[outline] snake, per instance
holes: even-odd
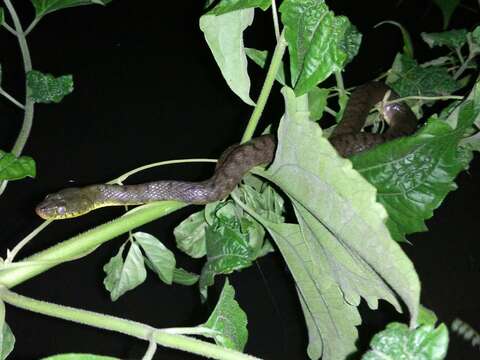
[[[273,160],[276,148],[276,139],[274,135],[269,134],[254,138],[245,143],[232,145],[221,154],[212,176],[208,180],[194,182],[174,180],[163,180],[131,185],[107,184],[97,184],[81,187],[66,188],[49,195],[36,207],[35,211],[41,218],[49,220],[65,219],[80,216],[100,207],[120,205],[137,205],[164,200],[175,200],[193,204],[205,204],[226,198],[241,181],[244,176],[255,166],[270,164]],[[389,86],[380,82],[369,82],[357,87],[352,93],[346,105],[342,119],[334,129],[329,139],[333,146],[342,157],[348,157],[373,148],[378,145],[415,132],[417,125],[416,117],[408,105],[403,101],[390,102],[400,98]],[[361,131],[364,126],[369,112],[377,103],[381,104],[380,113],[389,126],[387,131],[380,133]]]

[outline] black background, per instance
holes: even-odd
[[[37,178],[10,183],[0,202],[0,237],[3,253],[41,223],[32,210],[45,194],[73,184],[83,185],[105,181],[141,165],[161,160],[196,157],[217,157],[223,149],[240,138],[251,110],[229,90],[220,74],[198,27],[202,1],[195,0],[171,2],[114,0],[108,7],[90,6],[69,9],[46,16],[28,38],[34,69],[58,75],[73,73],[76,90],[59,105],[37,105],[32,134],[24,153],[34,157],[38,167]],[[436,312],[440,320],[448,324],[457,316],[480,330],[479,298],[480,248],[477,234],[480,164],[477,158],[469,170],[458,177],[459,189],[448,196],[444,204],[427,223],[431,232],[409,236],[412,245],[402,245],[415,264],[422,283],[422,303]],[[126,238],[121,237],[104,245],[88,257],[59,266],[15,288],[17,292],[40,299],[120,316],[160,327],[192,326],[205,321],[223,284],[219,276],[206,307],[200,304],[197,287],[166,286],[150,273],[145,283],[112,303],[103,287],[103,266]],[[230,276],[239,302],[249,317],[249,339],[246,352],[267,359],[305,359],[307,336],[291,279],[278,253],[259,259],[257,265]],[[347,15],[364,35],[360,53],[347,68],[344,77],[346,86],[361,84],[387,70],[402,45],[400,32],[391,25],[373,29],[374,24],[386,19],[399,21],[412,32],[417,58],[427,61],[437,54],[421,42],[420,31],[441,31],[441,12],[428,1],[363,1],[335,0],[328,3],[337,14]],[[23,311],[8,306],[7,320],[17,338],[13,359],[32,359],[63,352],[88,352],[127,358],[141,358],[146,348],[144,341]],[[121,209],[107,208],[80,218],[55,223],[37,237],[25,251],[26,256],[121,214]],[[4,30],[0,34],[0,61],[3,67],[3,87],[22,100],[24,88],[21,58],[15,38]],[[211,164],[160,168],[140,174],[129,180],[134,183],[162,178],[204,179],[212,172]],[[365,323],[359,327],[361,348],[365,349],[372,334],[382,329],[391,320],[407,320],[382,301],[380,311],[372,312],[362,305]],[[3,98],[0,102],[0,149],[10,149],[19,130],[23,114]],[[257,11],[253,30],[247,30],[246,46],[272,49],[273,33],[269,12]],[[141,228],[154,234],[171,249],[175,248],[172,230],[186,215],[198,209],[190,207]],[[448,359],[479,359],[480,352],[452,333]],[[479,15],[477,2],[465,2],[477,12],[460,7],[453,18],[452,26],[472,29]],[[282,102],[276,86],[269,101],[262,125],[280,119]],[[161,347],[154,359],[194,359],[199,357]],[[33,10],[28,1],[19,0],[14,2],[25,25],[33,17]],[[256,97],[265,75],[251,64],[252,98]],[[176,250],[178,264],[192,271],[199,271],[203,261],[192,261]]]

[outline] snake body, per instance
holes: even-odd
[[[225,198],[235,187],[249,170],[258,165],[267,165],[273,160],[276,144],[274,135],[263,135],[243,144],[232,145],[223,152],[211,177],[205,181],[193,182],[170,180],[163,180],[134,185],[117,185],[99,184],[78,188],[67,188],[53,194],[49,194],[36,208],[36,214],[45,219],[61,219],[79,216],[99,207],[119,205],[137,205],[160,200],[176,200],[194,204],[204,204]],[[359,87],[352,93],[342,119],[333,132],[329,140],[341,156],[347,157],[366,150],[392,139],[413,133],[416,128],[416,117],[405,102],[383,104],[381,113],[390,126],[386,133],[376,134],[361,131],[367,116],[372,107],[383,99],[390,90],[389,101],[399,97],[384,83],[371,82]]]

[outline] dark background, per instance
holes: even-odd
[[[108,7],[90,6],[69,9],[47,15],[28,38],[34,69],[59,75],[72,73],[76,90],[59,105],[37,105],[32,134],[24,153],[34,157],[38,167],[37,178],[10,183],[0,202],[2,254],[42,222],[33,212],[34,206],[48,193],[73,184],[83,185],[105,181],[141,165],[161,160],[196,157],[217,157],[224,148],[240,139],[251,110],[228,89],[198,28],[202,2],[197,0],[171,2],[114,0]],[[427,223],[431,232],[409,236],[412,245],[402,245],[414,263],[422,282],[422,303],[436,312],[440,320],[448,324],[457,316],[480,330],[479,298],[480,248],[477,234],[480,164],[476,158],[468,172],[461,173],[457,181],[459,188],[448,196],[444,204]],[[17,292],[36,298],[124,317],[159,327],[193,326],[207,319],[223,283],[219,276],[206,307],[200,304],[197,287],[166,286],[150,272],[145,283],[112,303],[103,287],[103,266],[125,240],[124,236],[104,245],[86,258],[59,266],[15,288]],[[238,300],[250,319],[247,352],[266,359],[306,359],[307,336],[293,284],[279,254],[275,253],[259,260],[257,265],[230,276]],[[441,31],[441,12],[428,1],[361,1],[335,0],[328,3],[336,13],[348,16],[364,35],[360,53],[344,72],[346,86],[361,84],[387,70],[402,45],[400,33],[393,25],[372,29],[379,22],[386,19],[400,21],[412,33],[417,58],[427,61],[439,53],[429,49],[418,36],[421,31]],[[8,306],[7,319],[17,339],[12,358],[27,360],[63,352],[88,352],[127,358],[141,358],[148,344],[129,337],[23,311]],[[121,214],[121,209],[107,208],[77,219],[56,222],[38,236],[22,255],[33,253]],[[0,61],[3,67],[3,87],[18,98],[23,99],[23,67],[16,39],[4,30],[0,34]],[[162,178],[204,179],[212,172],[211,164],[157,168],[129,179],[133,183]],[[406,320],[383,301],[379,311],[371,312],[363,304],[364,324],[359,327],[361,347],[364,351],[371,336],[393,320]],[[18,133],[23,114],[3,98],[0,102],[0,149],[10,149]],[[247,31],[246,45],[262,49],[272,49],[273,33],[269,12],[257,11],[253,31]],[[170,249],[176,249],[171,231],[186,215],[198,209],[190,207],[141,228],[159,237]],[[479,359],[480,351],[452,333],[448,359]],[[453,18],[452,26],[472,29],[479,15],[477,1],[464,2],[476,12],[460,6]],[[267,105],[263,124],[280,119],[283,106],[276,87]],[[159,347],[156,359],[194,359],[199,357]],[[19,0],[13,2],[26,26],[32,18],[33,10],[28,1]],[[265,75],[251,64],[252,98],[256,98]],[[203,261],[192,261],[176,250],[178,265],[199,272]]]

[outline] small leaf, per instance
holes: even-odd
[[[431,325],[425,325],[411,331],[405,324],[397,323],[390,323],[387,328],[374,336],[370,344],[371,350],[362,356],[362,360],[409,359],[443,360],[446,356],[449,338],[446,326],[442,324],[436,328]]]
[[[181,268],[175,268],[173,274],[173,282],[176,283],[183,285],[188,286],[194,285],[198,281],[199,277],[199,275],[189,272]]]
[[[450,19],[453,13],[460,3],[460,0],[433,0],[435,4],[439,7],[442,13],[443,17],[443,28],[445,29],[447,28],[450,21]]]
[[[36,12],[36,17],[38,18],[42,17],[47,14],[55,11],[67,8],[85,5],[97,4],[98,5],[105,5],[111,2],[113,0],[31,0],[35,8]]]
[[[315,87],[308,92],[309,111],[310,113],[309,118],[313,121],[317,121],[321,119],[323,115],[324,110],[327,104],[327,100],[329,93],[329,89],[326,89]]]
[[[5,19],[4,16],[4,11],[3,7],[0,7],[0,26],[3,25]]]
[[[0,150],[0,180],[8,180],[8,181],[21,179],[27,177],[32,177],[32,178],[36,176],[36,170],[35,161],[30,157],[26,156],[22,156],[18,158],[13,155],[14,154],[3,152],[5,151]]]
[[[448,47],[452,49],[460,49],[467,41],[467,30],[463,29],[455,29],[447,31],[438,33],[428,33],[422,32],[421,35],[422,39],[432,48],[436,46],[444,46]]]
[[[436,323],[438,319],[435,313],[431,310],[427,308],[422,305],[420,305],[419,310],[419,315],[417,319],[417,323],[420,325],[430,325],[434,326]]]
[[[345,17],[341,16],[337,17],[330,11],[323,0],[285,0],[279,8],[283,23],[286,29],[285,37],[287,41],[290,55],[290,63],[292,82],[295,86],[295,93],[299,96],[305,94],[335,71],[340,71],[353,57],[358,52],[361,36]]]
[[[218,302],[215,308],[206,323],[200,326],[216,331],[217,333],[213,335],[209,333],[202,334],[205,336],[213,337],[216,343],[224,347],[234,349],[242,352],[248,339],[247,322],[247,317],[245,313],[234,298],[235,294],[234,288],[229,283],[227,278]]]
[[[222,0],[213,9],[208,12],[208,14],[216,15],[220,15],[238,10],[246,9],[251,8],[255,8],[257,7],[265,10],[269,8],[271,4],[271,0]]]
[[[263,51],[251,48],[245,48],[246,54],[251,60],[262,68],[265,68],[268,55],[268,51],[265,50]],[[279,70],[276,76],[276,80],[282,85],[286,85],[286,83],[283,64],[282,66],[280,66]]]
[[[41,360],[121,360],[120,358],[116,358],[108,356],[103,356],[91,354],[71,353],[69,354],[60,354],[40,359]]]
[[[193,258],[198,258],[202,257],[206,254],[205,235],[205,230],[208,225],[205,218],[205,209],[192,214],[178,225],[174,230],[174,234],[177,246],[181,250]]]
[[[108,263],[103,267],[107,275],[104,280],[105,287],[110,293],[111,300],[115,301],[122,295],[128,291],[133,289],[145,281],[146,277],[146,270],[144,265],[143,256],[140,249],[136,243],[131,242],[129,251],[124,263],[123,258],[123,252],[125,244],[121,246],[116,256],[112,257]]]
[[[414,57],[414,51],[412,41],[410,35],[403,25],[397,22],[393,21],[383,21],[381,22],[374,27],[376,27],[380,26],[384,24],[390,24],[398,27],[401,31],[404,45],[403,46],[403,50],[404,54],[412,58]]]
[[[32,70],[27,75],[27,84],[29,97],[38,103],[48,103],[53,102],[57,103],[61,101],[63,97],[69,94],[73,91],[73,79],[71,75],[66,75],[56,78],[50,74],[43,74],[38,71]]]
[[[145,253],[150,265],[162,281],[170,285],[172,282],[176,261],[173,253],[169,250],[155,237],[145,232],[137,232],[133,234],[133,236],[138,244],[139,243]]]
[[[247,61],[243,39],[243,31],[253,23],[254,9],[243,9],[217,16],[208,14],[200,17],[200,28],[204,34],[205,38],[212,53],[221,71],[223,76],[231,90],[241,98],[246,103],[250,105],[256,105],[249,96],[250,86],[250,80],[247,69]]]
[[[216,212],[213,225],[208,226],[206,230],[206,239],[207,261],[202,269],[199,281],[200,292],[203,300],[207,299],[207,288],[214,283],[214,277],[218,274],[228,274],[234,271],[250,266],[254,259],[254,255],[252,249],[249,244],[249,233],[241,230],[240,221],[235,215],[225,215],[225,210],[234,212],[235,206],[230,202],[221,204],[224,214]]]

